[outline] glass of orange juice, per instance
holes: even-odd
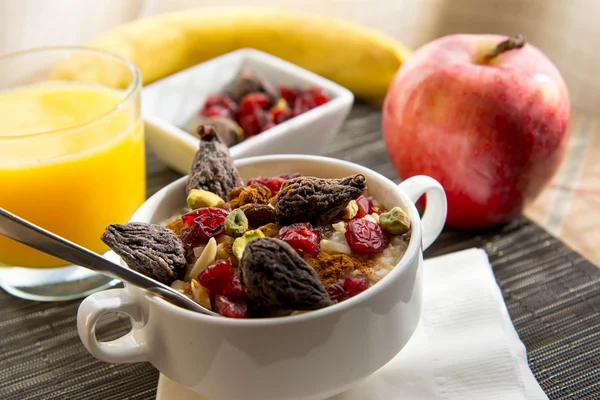
[[[0,56],[0,207],[91,250],[102,254],[109,250],[99,238],[109,223],[126,223],[145,198],[145,161],[143,124],[140,114],[140,73],[133,63],[109,53],[85,48],[53,47],[29,50]],[[0,235],[0,286],[9,293],[22,298],[41,301],[52,301],[78,298],[118,283],[113,279],[47,255]]]

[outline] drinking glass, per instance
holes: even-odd
[[[107,52],[77,47],[45,47],[0,56],[0,207],[102,255],[109,249],[100,239],[107,224],[126,223],[145,198],[145,165],[143,124],[140,113],[141,74],[132,62]],[[38,301],[52,301],[74,299],[117,284],[116,280],[47,255],[0,235],[0,287],[15,296]]]

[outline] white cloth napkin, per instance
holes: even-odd
[[[525,348],[512,325],[499,288],[496,283],[486,253],[480,249],[470,249],[427,260],[424,265],[424,301],[422,318],[412,339],[396,357],[373,375],[348,391],[328,400],[394,400],[398,399],[439,400],[459,399],[472,400],[530,400],[547,399],[528,367]],[[156,400],[205,400],[196,394],[161,375]]]

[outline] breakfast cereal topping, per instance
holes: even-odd
[[[399,207],[393,207],[390,211],[383,213],[379,216],[379,220],[380,224],[385,230],[394,235],[398,235],[403,234],[408,232],[410,228],[410,219],[408,215]]]
[[[205,190],[199,189],[192,189],[189,193],[187,199],[187,203],[190,208],[195,209],[205,207],[212,207],[225,202],[222,198],[211,192]]]
[[[314,268],[325,287],[328,287],[352,272],[357,271],[365,273],[375,265],[371,260],[361,260],[348,254],[329,254],[324,252],[320,252],[315,257],[305,257],[305,260]]]
[[[194,158],[190,173],[187,179],[186,189],[188,194],[193,189],[201,189],[209,191],[222,198],[226,198],[232,189],[244,185],[230,155],[227,147],[217,135],[213,127],[200,125],[197,132],[200,138],[200,146]]]
[[[139,222],[131,222],[127,224],[110,224],[101,237],[102,241],[124,260],[131,269],[150,277],[162,283],[169,285],[183,274],[186,267],[185,248],[180,238],[172,231],[162,226]]]
[[[236,238],[232,246],[232,250],[237,259],[241,260],[246,247],[251,240],[259,238],[265,235],[259,230],[251,230],[246,232],[240,237]]]
[[[238,237],[243,235],[248,229],[248,220],[245,214],[242,210],[238,209],[234,209],[225,219],[224,223],[224,227],[227,234],[232,237]]]
[[[240,279],[243,287],[250,298],[270,306],[293,310],[312,310],[321,308],[331,305],[332,301],[315,271],[310,265],[306,263],[291,246],[279,239],[263,237],[250,241],[247,245],[240,264]]]
[[[380,208],[378,201],[369,195],[366,176],[357,174],[337,179],[329,179],[293,173],[250,177],[245,185],[234,166],[228,151],[213,128],[204,126],[197,129],[202,140],[186,185],[187,201],[183,203],[178,218],[165,221],[165,228],[148,224],[109,225],[102,239],[133,269],[171,286],[205,307],[228,318],[276,318],[323,308],[348,299],[366,290],[387,275],[406,251],[410,234],[410,218],[400,207]],[[264,93],[254,92],[242,96],[239,107],[228,95],[212,96],[205,111],[235,114],[269,101]],[[303,101],[302,93],[285,93],[296,96],[295,105]],[[316,91],[311,94],[317,98],[321,95]]]
[[[306,222],[327,223],[347,206],[349,202],[359,197],[366,188],[366,179],[364,175],[359,174],[340,179],[327,179],[303,176],[287,180],[282,186],[274,201],[278,217],[282,224],[289,224],[297,222]]]
[[[230,200],[229,204],[232,209],[240,207],[247,204],[265,204],[269,203],[271,196],[271,191],[265,186],[258,184],[253,184],[247,187],[237,187],[232,189],[229,193]]]
[[[267,224],[276,222],[277,218],[275,210],[271,205],[267,204],[247,204],[239,208],[245,215],[248,220],[248,223],[251,228],[257,228]]]

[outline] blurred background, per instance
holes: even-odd
[[[65,44],[83,44],[103,31],[127,21],[165,12],[197,7],[219,5],[257,5],[289,9],[297,9],[345,19],[378,29],[394,37],[414,49],[438,37],[451,33],[494,33],[510,35],[522,32],[528,41],[541,49],[561,71],[569,89],[573,111],[571,137],[568,154],[558,175],[533,205],[526,210],[526,215],[600,266],[600,251],[597,246],[600,238],[600,158],[594,155],[600,153],[600,129],[596,122],[600,114],[600,81],[596,72],[600,70],[600,0],[292,0],[222,0],[218,1],[200,0],[0,0],[0,53],[42,45]]]
[[[382,30],[414,48],[444,34],[460,32],[512,34],[520,32],[532,43],[548,55],[561,71],[569,88],[573,106],[576,110],[588,113],[598,113],[600,101],[600,81],[596,74],[600,67],[600,25],[600,1],[594,0],[258,0],[251,1],[235,0],[115,0],[0,0],[0,53],[41,45],[60,44],[80,44],[109,28],[127,21],[150,15],[200,6],[219,5],[260,5],[282,8],[300,8],[307,11],[346,19]]]

